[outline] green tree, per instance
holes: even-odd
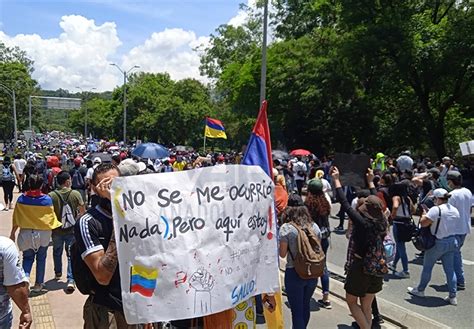
[[[18,129],[20,131],[28,127],[28,96],[34,94],[37,89],[37,82],[31,76],[33,69],[33,62],[28,58],[26,53],[17,47],[8,47],[0,41],[0,84],[5,86],[10,90],[14,90],[16,95],[16,102]],[[12,110],[13,108],[12,99],[4,89],[0,87],[0,138],[7,141],[13,137],[13,115]],[[33,115],[37,116],[39,114],[34,109]]]

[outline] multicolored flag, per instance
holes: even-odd
[[[220,120],[210,118],[206,118],[205,135],[205,137],[212,138],[218,138],[227,139],[224,126]]]
[[[267,116],[267,101],[263,101],[254,127],[241,164],[250,165],[258,165],[266,172],[269,177],[272,177],[272,167],[273,169],[272,161],[271,144],[270,131]]]
[[[148,268],[143,266],[137,265],[132,265],[130,271],[131,275],[130,282],[130,292],[133,293],[133,292],[138,293],[146,297],[151,297],[153,294],[155,289],[158,276],[158,269]]]

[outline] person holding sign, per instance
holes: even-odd
[[[83,316],[84,320],[84,328],[89,329],[116,328],[121,329],[138,328],[138,325],[127,325],[123,312],[120,277],[118,267],[118,259],[112,218],[110,189],[113,179],[121,175],[118,168],[114,164],[104,163],[96,167],[92,174],[91,183],[92,188],[98,197],[98,205],[88,210],[85,215],[81,217],[75,227],[75,237],[83,260],[93,275],[92,282],[93,289],[85,303]]]
[[[352,314],[360,328],[365,329],[371,328],[372,322],[372,310],[371,306],[376,294],[382,290],[383,280],[383,274],[389,271],[383,259],[376,257],[377,254],[382,255],[383,239],[386,235],[388,224],[383,212],[383,203],[381,199],[375,196],[376,192],[373,180],[374,176],[373,172],[370,168],[366,176],[371,195],[366,198],[359,198],[357,205],[357,209],[353,209],[346,198],[342,188],[339,171],[337,167],[332,167],[331,174],[336,190],[337,196],[342,208],[348,213],[353,225],[352,237],[353,241],[353,246],[348,257],[348,271],[344,288],[346,291],[346,301]],[[360,298],[360,305],[358,302]]]

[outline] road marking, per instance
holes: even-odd
[[[463,259],[462,262],[464,265],[469,265],[467,266],[471,265],[474,265],[474,261],[467,260]]]

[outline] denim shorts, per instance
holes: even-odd
[[[367,293],[372,294],[376,294],[382,290],[383,282],[383,277],[379,277],[371,275],[365,274],[363,271],[363,262],[361,259],[355,258],[347,274],[344,287],[347,293],[359,297],[364,297]]]
[[[0,320],[0,327],[1,329],[8,328],[8,329],[12,327],[13,317],[12,311],[6,315],[6,316],[1,319]]]

